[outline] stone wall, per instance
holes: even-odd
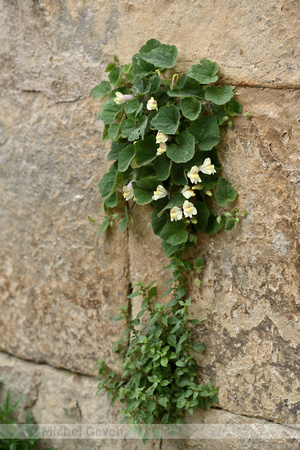
[[[222,82],[236,86],[236,94],[245,111],[252,110],[253,120],[235,119],[233,128],[224,131],[219,146],[224,175],[233,182],[240,195],[235,206],[250,213],[234,232],[209,237],[200,235],[198,247],[190,252],[189,257],[202,256],[206,262],[201,289],[189,284],[193,299],[192,314],[203,322],[193,330],[205,344],[208,350],[198,358],[199,376],[220,386],[220,409],[200,414],[192,420],[205,420],[215,413],[214,420],[222,422],[227,414],[263,419],[294,428],[299,421],[298,385],[299,319],[297,312],[297,293],[296,208],[299,189],[297,174],[297,142],[299,138],[299,45],[297,39],[299,12],[298,1],[220,0],[153,1],[141,0],[80,0],[1,0],[0,5],[1,22],[0,196],[0,321],[1,339],[0,378],[18,394],[21,385],[38,421],[63,422],[71,414],[72,420],[119,421],[118,406],[111,410],[106,400],[96,400],[91,393],[96,385],[91,376],[98,357],[113,361],[112,345],[120,332],[120,322],[113,324],[111,320],[125,299],[131,284],[141,279],[157,279],[166,261],[160,248],[160,239],[153,235],[149,223],[149,209],[135,207],[129,232],[121,235],[116,228],[109,230],[106,235],[97,236],[98,223],[90,224],[86,216],[101,218],[101,204],[97,184],[107,167],[106,156],[108,145],[101,143],[102,125],[96,116],[100,106],[89,97],[91,88],[105,78],[104,69],[115,52],[124,64],[152,36],[164,43],[176,45],[179,51],[178,68],[183,71],[205,57],[219,63]],[[215,449],[213,441],[204,445],[197,441],[175,445]],[[85,412],[81,414],[77,406],[86,395]],[[59,448],[87,448],[73,442]],[[109,443],[101,441],[96,448],[111,448]],[[121,441],[116,448],[125,448],[128,443]],[[277,444],[293,446],[293,441]],[[63,379],[68,381],[70,388],[65,388]],[[165,449],[174,445],[165,441]]]

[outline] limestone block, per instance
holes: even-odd
[[[223,174],[237,189],[240,197],[228,209],[237,206],[241,212],[247,209],[248,215],[233,232],[223,232],[210,237],[200,233],[197,246],[186,254],[188,259],[203,257],[206,263],[202,276],[202,286],[198,288],[189,279],[190,293],[193,299],[191,316],[202,321],[202,325],[194,326],[194,338],[203,342],[207,348],[206,353],[196,355],[199,368],[199,377],[206,382],[210,379],[220,387],[220,406],[233,412],[271,420],[284,424],[297,423],[299,411],[298,392],[299,318],[297,312],[297,260],[296,241],[297,191],[296,186],[298,161],[297,144],[299,140],[299,129],[297,121],[299,93],[294,91],[244,88],[237,91],[237,96],[244,107],[244,111],[251,110],[255,117],[250,121],[236,117],[233,129],[224,128],[219,146],[219,154],[223,167]],[[159,278],[159,269],[168,264],[160,249],[160,239],[153,235],[150,226],[151,208],[139,207],[133,210],[133,219],[129,237],[130,270],[134,279],[147,275],[147,282]]]
[[[55,369],[45,364],[37,364],[25,361],[0,352],[0,374],[4,384],[0,389],[0,402],[4,400],[8,387],[12,392],[12,401],[16,401],[22,396],[26,397],[18,407],[16,418],[20,424],[24,419],[29,408],[38,424],[97,424],[104,429],[106,424],[120,424],[120,418],[118,411],[121,404],[111,407],[108,400],[105,396],[95,397],[96,380],[94,378],[77,374],[64,370]],[[191,428],[191,439],[184,441],[179,439],[158,441],[149,440],[146,446],[139,440],[130,438],[89,440],[77,439],[72,440],[59,438],[58,436],[41,440],[38,448],[43,449],[51,446],[67,450],[90,449],[110,450],[111,448],[123,450],[140,449],[164,449],[213,448],[229,449],[247,448],[269,448],[273,449],[284,448],[297,448],[300,431],[295,428],[287,427],[270,423],[277,437],[283,435],[282,439],[274,441],[271,435],[266,439],[259,441],[259,446],[247,436],[237,440],[234,436],[229,434],[228,439],[198,439],[196,434],[203,431],[202,425],[236,425],[251,424],[255,426],[268,425],[266,421],[251,418],[216,409],[200,412],[193,417],[188,417],[189,426],[195,425],[200,427]]]
[[[1,348],[17,356],[87,374],[91,374],[98,358],[102,357],[111,362],[115,357],[111,348],[122,330],[122,325],[110,322],[128,294],[127,245],[127,235],[111,229],[104,235],[98,236],[99,221],[92,225],[87,218],[88,214],[98,219],[102,217],[100,197],[97,184],[103,173],[107,170],[106,151],[100,140],[99,124],[96,117],[97,105],[89,100],[73,103],[54,105],[43,94],[25,93],[19,96],[6,97],[0,120],[3,125],[3,145],[0,156],[1,235],[0,250],[0,304]]]

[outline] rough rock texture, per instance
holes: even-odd
[[[121,423],[118,415],[110,406],[106,397],[95,397],[95,379],[63,370],[58,370],[43,364],[35,364],[31,362],[26,362],[0,352],[0,372],[4,384],[0,389],[0,402],[4,400],[7,387],[13,385],[12,401],[16,401],[22,396],[27,396],[18,408],[18,418],[23,421],[27,410],[30,409],[34,417],[38,419],[40,424],[99,424],[98,430],[104,434],[106,430],[116,429],[120,438],[112,440],[104,439],[72,440],[55,437],[41,440],[38,448],[42,449],[53,446],[59,449],[69,450],[78,449],[124,449],[128,450],[137,449],[173,449],[204,448],[239,449],[268,448],[272,449],[287,448],[297,448],[300,437],[300,430],[276,424],[272,424],[265,421],[246,417],[215,409],[197,414],[190,422],[190,427],[194,424],[198,425],[207,425],[206,427],[190,428],[189,435],[189,440],[164,440],[161,444],[157,441],[148,441],[146,446],[139,440],[127,437],[122,427],[113,428],[109,425]],[[233,439],[232,435],[239,436],[240,431],[239,426],[247,425],[246,431],[251,423],[254,430],[261,425],[264,438],[256,443],[249,438],[250,433],[244,431],[239,439]],[[218,433],[223,435],[226,425],[228,432],[227,438],[223,439],[220,447],[220,439],[216,439]],[[214,439],[209,434],[209,430],[207,426],[214,426]]]
[[[298,386],[299,318],[296,307],[296,203],[299,196],[296,144],[299,139],[299,45],[297,41],[299,10],[297,1],[283,0],[264,2],[256,0],[188,1],[100,0],[96,2],[68,0],[1,0],[0,5],[1,32],[0,41],[0,102],[0,319],[1,349],[17,357],[90,376],[98,357],[113,361],[112,346],[121,329],[121,323],[112,324],[111,320],[128,293],[130,285],[142,278],[148,280],[159,279],[160,287],[168,274],[161,275],[160,270],[167,262],[160,248],[160,239],[153,235],[149,223],[150,208],[135,207],[128,235],[120,235],[117,229],[109,230],[106,236],[97,237],[98,222],[90,225],[86,216],[103,217],[97,184],[107,167],[105,156],[108,147],[100,142],[101,122],[95,117],[100,105],[90,99],[90,89],[105,77],[104,68],[115,52],[126,63],[147,39],[154,38],[179,47],[179,72],[207,57],[219,63],[222,81],[237,86],[236,91],[245,111],[251,110],[254,115],[252,121],[236,118],[232,129],[224,130],[219,147],[224,173],[240,193],[235,205],[250,212],[235,231],[211,237],[203,236],[189,257],[202,256],[206,262],[200,289],[190,285],[193,302],[191,314],[204,322],[193,331],[205,344],[208,350],[197,358],[200,377],[220,385],[220,407],[231,412],[291,425],[299,422]],[[52,404],[48,397],[63,384],[64,372],[31,363],[26,368],[28,385],[41,386],[41,400],[32,403],[38,421],[65,420],[57,406],[94,389],[94,381],[79,375],[68,375],[76,394],[60,394]],[[117,410],[110,410],[106,402],[96,403],[92,396],[87,399],[85,420],[116,419]],[[12,359],[8,368],[12,388],[17,387],[25,364]],[[202,448],[216,448],[210,443],[163,443],[164,448],[182,448],[186,445]],[[50,379],[44,385],[34,381],[37,372]],[[250,442],[250,448],[271,448],[268,442],[262,447]],[[131,308],[136,312],[139,304],[136,298]],[[85,448],[71,442],[67,448]],[[111,448],[109,443],[100,442],[101,448]],[[2,369],[0,379],[8,372]]]

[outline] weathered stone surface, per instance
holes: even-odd
[[[117,424],[121,422],[117,412],[120,405],[112,409],[105,397],[95,397],[95,379],[66,371],[52,368],[44,364],[36,364],[24,361],[0,352],[0,373],[4,384],[0,390],[0,402],[4,400],[8,386],[12,391],[12,401],[16,401],[22,396],[26,397],[18,406],[17,417],[19,421],[24,420],[26,412],[29,408],[39,424],[99,424],[99,430],[107,430],[106,424]],[[209,410],[204,413],[200,412],[188,420],[191,439],[186,441],[180,440],[163,440],[161,444],[157,441],[149,441],[145,447],[141,440],[128,438],[108,440],[109,439],[88,440],[78,439],[74,440],[62,439],[58,437],[40,440],[39,448],[43,449],[52,446],[68,450],[79,449],[99,449],[108,450],[112,448],[129,450],[134,449],[187,449],[192,447],[213,449],[266,448],[276,449],[283,448],[297,448],[300,430],[275,424],[269,424],[265,421],[246,417],[219,410]],[[192,425],[235,425],[252,424],[255,431],[255,426],[269,425],[273,427],[273,435],[266,435],[267,429],[263,428],[264,434],[264,440],[259,441],[259,446],[248,436],[243,436],[243,439],[237,439],[239,428],[234,428],[232,433],[230,427],[227,439],[216,439],[222,433],[223,428],[216,428],[214,439],[197,439],[197,433],[205,433],[206,437],[208,428],[197,427],[193,428]],[[283,437],[274,441],[274,435]],[[120,437],[122,432],[122,428],[117,428]]]
[[[299,320],[297,297],[297,258],[296,241],[297,189],[297,142],[299,138],[299,129],[297,121],[299,92],[252,89],[245,88],[236,92],[246,111],[251,109],[255,117],[250,121],[238,117],[232,130],[225,130],[219,147],[219,153],[223,166],[223,173],[239,191],[239,198],[230,208],[237,206],[240,211],[248,210],[248,215],[234,231],[211,236],[199,235],[197,247],[189,252],[188,258],[203,257],[206,262],[200,290],[190,281],[190,290],[193,300],[191,315],[203,321],[202,325],[194,327],[195,340],[201,339],[207,347],[206,353],[197,355],[200,376],[206,381],[210,379],[220,387],[220,406],[235,413],[264,418],[284,424],[299,422]],[[147,282],[157,278],[159,271],[167,262],[158,248],[159,238],[151,236],[148,231],[151,211],[140,208],[134,211],[134,220],[129,240],[131,268],[139,276],[147,274]]]
[[[299,10],[296,0],[202,2],[198,0],[183,2],[154,0],[78,2],[73,0],[3,0],[0,4],[1,26],[0,59],[1,108],[0,113],[0,305],[1,347],[14,355],[37,362],[43,362],[84,374],[90,374],[99,356],[112,362],[112,343],[120,333],[121,322],[111,325],[111,319],[125,299],[130,283],[159,279],[159,291],[168,274],[161,275],[160,269],[168,262],[160,249],[160,239],[153,235],[149,222],[150,208],[135,207],[128,236],[109,229],[107,236],[96,237],[98,223],[91,225],[86,220],[87,215],[101,217],[97,183],[108,166],[105,157],[107,146],[100,142],[101,125],[95,115],[100,107],[89,99],[90,89],[105,77],[104,68],[115,52],[124,64],[150,38],[177,45],[179,52],[179,70],[185,70],[205,57],[219,62],[222,81],[239,86],[237,93],[245,111],[250,110],[255,114],[252,121],[236,118],[233,129],[224,131],[219,147],[224,173],[239,191],[238,207],[250,213],[235,231],[211,237],[202,236],[197,247],[188,256],[203,256],[206,261],[201,290],[190,285],[193,300],[192,315],[204,321],[194,332],[207,345],[207,352],[197,358],[200,376],[220,386],[220,406],[233,412],[289,424],[297,422],[297,354],[299,326],[296,305],[296,198],[300,196],[296,171],[296,144],[299,134],[298,102],[299,88],[297,29]],[[59,384],[61,372],[53,371],[53,383]],[[132,304],[133,314],[139,309],[137,298]],[[106,403],[101,404],[104,418],[108,413]],[[255,85],[281,89],[254,89]]]
[[[120,332],[120,326],[113,325],[111,320],[126,297],[128,286],[127,256],[126,251],[127,239],[126,234],[121,235],[117,230],[109,231],[107,237],[97,235],[98,223],[91,225],[87,219],[88,214],[97,218],[101,217],[100,202],[97,184],[107,166],[104,149],[100,142],[98,122],[95,118],[95,105],[88,100],[54,106],[43,94],[23,93],[19,96],[13,94],[5,102],[0,114],[3,127],[3,145],[0,158],[1,181],[0,186],[1,197],[0,300],[1,347],[17,356],[91,375],[98,357],[115,358],[111,353],[113,342]]]
[[[250,106],[255,115],[251,123],[238,119],[233,129],[226,132],[220,145],[220,156],[223,163],[223,172],[239,191],[239,198],[235,205],[241,210],[246,209],[249,214],[235,231],[201,239],[198,248],[192,252],[193,256],[203,256],[207,263],[203,276],[203,289],[190,288],[194,299],[193,314],[204,321],[199,330],[207,346],[207,352],[204,357],[197,357],[200,367],[200,372],[205,378],[210,377],[220,388],[220,405],[230,411],[268,419],[283,423],[299,422],[299,354],[300,334],[297,289],[297,235],[296,231],[297,199],[295,187],[297,168],[297,143],[299,136],[297,101],[300,93],[268,90],[245,89],[238,92],[246,111]]]

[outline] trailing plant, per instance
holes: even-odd
[[[164,304],[155,302],[156,288],[153,281],[147,286],[142,282],[135,284],[136,290],[127,297],[131,299],[137,296],[142,296],[142,308],[134,320],[131,316],[129,300],[122,308],[114,320],[125,319],[127,327],[117,345],[115,351],[125,358],[122,368],[122,378],[115,372],[111,371],[105,362],[100,360],[98,365],[100,381],[98,387],[98,392],[105,388],[113,404],[117,397],[122,402],[127,401],[127,408],[122,410],[123,415],[132,424],[151,424],[155,423],[166,424],[184,423],[183,416],[185,410],[192,415],[194,408],[210,407],[212,402],[218,403],[217,392],[212,383],[205,385],[197,383],[196,363],[194,357],[194,352],[206,350],[201,342],[194,343],[191,336],[190,324],[200,324],[198,319],[189,319],[188,307],[191,303],[191,298],[186,299],[185,279],[183,273],[191,270],[191,264],[187,261],[175,257],[165,269],[170,269],[172,277],[165,283],[165,287],[173,282],[173,287],[166,290],[164,294],[172,294],[171,300]],[[204,262],[199,258],[193,264],[199,273]],[[143,326],[140,319],[146,312],[148,319]],[[129,333],[132,337],[129,349],[127,347]]]
[[[175,70],[177,47],[151,39],[133,57],[131,63],[120,65],[116,57],[107,67],[109,81],[103,81],[91,90],[94,99],[105,100],[98,115],[105,125],[102,140],[111,139],[111,148],[107,158],[112,164],[99,183],[100,192],[103,198],[104,219],[100,227],[99,234],[103,232],[118,219],[121,232],[128,227],[133,206],[149,204],[153,207],[151,222],[154,233],[162,238],[163,251],[169,259],[173,285],[164,294],[172,294],[172,298],[167,304],[155,303],[156,287],[151,283],[148,287],[142,282],[136,285],[137,290],[128,296],[130,300],[121,309],[115,320],[124,319],[127,325],[127,330],[117,344],[116,351],[124,358],[122,379],[100,359],[98,367],[100,379],[98,393],[103,389],[115,400],[127,401],[127,408],[122,411],[126,419],[133,423],[180,423],[183,419],[183,413],[187,411],[192,414],[195,407],[209,407],[212,402],[217,403],[217,389],[211,384],[197,384],[196,367],[193,352],[204,350],[203,344],[192,342],[190,325],[200,322],[189,319],[188,308],[191,302],[186,293],[184,271],[192,270],[190,262],[181,259],[182,252],[197,242],[197,233],[201,231],[211,236],[223,228],[227,231],[235,228],[241,215],[237,209],[223,210],[237,197],[237,192],[227,179],[220,177],[221,164],[215,147],[220,141],[219,127],[225,124],[232,125],[232,117],[242,114],[242,106],[234,97],[233,88],[229,86],[218,86],[218,64],[204,58],[179,77]],[[142,295],[142,308],[135,319],[131,318],[130,299]],[[200,274],[203,261],[197,258],[192,269]],[[122,202],[124,206],[124,213],[114,213],[113,209]],[[148,323],[142,328],[140,319],[147,312]],[[200,281],[197,275],[195,282],[199,285]],[[128,346],[128,333],[132,338]]]

